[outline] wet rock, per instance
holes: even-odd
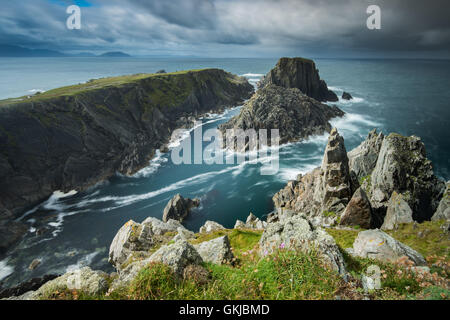
[[[343,214],[340,221],[340,225],[360,226],[360,227],[365,229],[369,229],[371,224],[372,210],[370,203],[366,194],[363,189],[359,188],[354,193]]]
[[[30,264],[28,268],[29,270],[33,270],[35,269],[41,264],[41,260],[37,259],[34,259]]]
[[[369,258],[386,262],[394,263],[405,256],[415,264],[415,265],[422,266],[426,265],[426,262],[422,255],[408,246],[396,240],[381,230],[376,229],[374,230],[367,230],[359,233],[353,245],[353,255],[365,258]]]
[[[207,220],[209,221],[204,222],[206,223],[201,227],[199,232],[202,233],[208,233],[219,230],[224,230],[225,228],[217,222],[211,221]]]
[[[389,201],[386,215],[384,219],[384,222],[381,228],[383,230],[392,230],[397,229],[400,224],[411,223],[413,222],[412,215],[412,211],[408,204],[404,199],[402,194],[398,194],[398,193],[394,191]]]
[[[37,290],[47,282],[59,277],[59,275],[46,275],[39,278],[34,278],[19,285],[14,287],[0,290],[0,299],[12,297],[19,297],[16,299],[23,300],[27,300],[29,297],[31,295],[26,293],[33,292]],[[23,296],[24,294],[28,295]]]
[[[7,249],[16,243],[21,240],[25,233],[27,232],[28,228],[25,224],[16,221],[12,221],[14,215],[0,203],[0,254],[5,253]]]
[[[353,98],[350,93],[344,91],[342,95],[342,99],[347,100],[352,100]]]
[[[216,264],[223,264],[232,263],[234,256],[231,250],[231,246],[227,235],[221,237],[213,239],[209,241],[206,241],[194,246],[197,251],[205,262],[210,262]]]
[[[281,216],[278,222],[268,224],[260,240],[260,254],[264,256],[271,253],[280,248],[283,249],[298,249],[304,252],[316,251],[326,266],[344,275],[346,274],[344,259],[336,243],[332,237],[321,228],[313,228],[306,219],[296,216],[289,217]]]
[[[179,193],[170,200],[164,209],[162,221],[166,222],[171,219],[176,220],[181,222],[189,215],[191,208],[198,207],[200,203],[200,199],[195,199],[183,198]]]

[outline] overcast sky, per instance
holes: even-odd
[[[273,57],[298,55],[312,57],[412,57],[450,58],[450,1],[446,0],[249,0],[90,0],[79,1],[59,0],[29,0],[7,1],[3,0],[0,12],[0,44],[20,45],[31,48],[53,49],[69,53],[88,52],[122,51],[135,55],[184,55],[228,57]],[[66,25],[66,7],[72,4],[81,5],[81,30],[67,30]],[[368,30],[366,26],[367,15],[366,10],[370,4],[380,5],[382,30]]]

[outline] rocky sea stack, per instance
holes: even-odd
[[[156,151],[168,142],[175,128],[193,126],[192,120],[207,113],[220,111],[227,107],[235,106],[251,96],[254,90],[245,78],[236,76],[219,69],[206,69],[162,74],[142,74],[93,80],[83,84],[51,90],[35,96],[0,101],[0,233],[1,243],[0,250],[4,250],[19,237],[24,228],[20,224],[11,222],[25,210],[45,200],[56,190],[67,192],[73,190],[83,190],[118,173],[129,175],[146,166]]]
[[[318,135],[331,130],[330,119],[343,116],[344,112],[335,106],[329,106],[320,102],[328,100],[336,101],[334,93],[328,90],[324,81],[320,79],[313,61],[300,58],[281,58],[275,68],[270,71],[259,84],[259,88],[252,98],[244,104],[240,113],[218,128],[226,138],[230,133],[234,136],[241,130],[253,129],[257,132],[261,129],[267,129],[269,134],[271,129],[279,129],[280,144],[300,141],[312,135]],[[227,148],[236,149],[241,148],[236,144],[229,146],[227,141]],[[245,150],[237,150],[244,151],[249,147],[244,145]]]
[[[335,93],[328,89],[326,82],[320,79],[319,72],[316,67],[314,61],[307,59],[296,57],[298,58],[281,58],[273,69],[262,79],[258,85],[260,89],[267,85],[272,84],[286,88],[296,88],[306,95],[318,101],[330,101],[335,102],[339,100]]]

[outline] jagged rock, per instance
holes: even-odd
[[[342,95],[342,99],[347,100],[352,100],[353,98],[350,93],[344,91]]]
[[[274,85],[268,85],[257,91],[255,95],[244,104],[239,115],[235,116],[226,123],[218,127],[222,132],[227,148],[242,151],[255,149],[257,145],[244,140],[241,143],[234,137],[239,135],[239,130],[243,130],[254,129],[257,135],[260,129],[267,129],[269,135],[272,129],[279,129],[279,143],[282,144],[295,141],[300,141],[312,135],[320,135],[331,130],[331,126],[328,121],[333,118],[343,116],[344,112],[335,106],[329,106],[321,103],[301,93],[300,89],[292,88],[288,89]],[[269,146],[271,141],[268,139]]]
[[[229,239],[227,235],[208,241],[203,242],[197,245],[194,245],[194,247],[200,255],[205,262],[210,262],[215,264],[219,264],[232,263],[234,256],[231,250]]]
[[[357,147],[349,152],[348,151],[349,165],[350,171],[354,173],[358,179],[366,178],[370,175],[375,167],[378,157],[381,146],[384,139],[384,135],[382,132],[378,133],[376,129],[369,132],[368,137]]]
[[[27,300],[30,298],[30,294],[37,290],[46,283],[58,277],[58,275],[46,275],[40,278],[34,278],[19,285],[15,287],[0,290],[0,299],[8,298],[12,297],[16,297],[17,300]]]
[[[446,188],[436,211],[432,217],[432,221],[440,220],[444,219],[448,221],[450,220],[450,182],[449,180],[446,184]]]
[[[346,225],[359,226],[365,229],[369,229],[371,224],[372,209],[370,203],[366,194],[362,188],[358,188],[353,195],[344,212],[342,216],[340,221],[340,225]]]
[[[58,291],[62,291],[67,289],[72,290],[79,290],[90,295],[97,295],[103,293],[108,289],[107,274],[101,271],[94,271],[87,267],[69,272],[57,278],[46,283],[31,295],[32,299],[36,300]]]
[[[404,200],[402,195],[394,191],[389,201],[386,215],[384,219],[384,222],[381,228],[383,230],[392,230],[397,229],[400,224],[411,223],[413,222],[412,215],[412,211],[407,202]]]
[[[421,254],[411,248],[396,240],[381,230],[377,229],[373,230],[360,231],[353,245],[353,252],[355,256],[374,259],[386,262],[396,262],[401,258],[406,256],[410,260],[416,265],[426,265],[426,261]]]
[[[313,250],[317,251],[324,264],[331,269],[336,271],[343,275],[346,274],[344,260],[340,251],[333,238],[321,228],[313,228],[306,219],[297,215],[292,217],[281,216],[279,222],[269,223],[264,231],[260,240],[260,254],[263,256],[270,253],[279,248],[285,248],[298,249],[304,252],[309,252]]]
[[[340,216],[345,209],[352,195],[352,189],[357,186],[352,186],[352,181],[349,170],[347,153],[344,144],[344,140],[334,128],[331,132],[329,137],[321,167],[315,169],[311,172],[297,177],[297,181],[292,181],[288,182],[287,186],[279,192],[273,198],[274,204],[276,209],[289,210],[306,217],[315,225],[330,226],[336,224]]]
[[[184,228],[179,227],[178,229],[177,227],[177,234],[172,240],[172,241],[187,240],[194,238],[195,236],[194,232],[188,230]]]
[[[218,230],[224,230],[225,228],[217,222],[207,220],[204,225],[201,227],[199,232],[202,233],[207,233]]]
[[[198,207],[200,203],[200,199],[195,199],[183,198],[180,194],[176,194],[168,203],[164,209],[162,221],[166,222],[171,219],[176,220],[182,222],[188,215],[193,207]]]
[[[20,222],[16,221],[12,221],[14,215],[0,203],[0,254],[4,253],[10,247],[21,239],[28,229],[26,225]]]
[[[236,222],[234,226],[234,229],[241,229],[245,228],[245,224],[244,222],[240,220],[236,220]]]
[[[420,222],[430,219],[437,208],[444,188],[444,183],[434,176],[431,161],[426,158],[425,146],[421,140],[417,136],[406,137],[392,133],[384,139],[380,150],[376,165],[371,175],[371,185],[370,189],[372,194],[370,198],[372,206],[378,213],[380,224],[381,226],[387,207],[387,202],[390,198],[393,192],[401,193],[413,212],[413,220]]]
[[[179,229],[188,232],[178,221],[170,220],[166,223],[153,217],[149,217],[140,224],[131,220],[121,227],[115,236],[110,246],[109,255],[109,262],[119,271],[123,268],[122,264],[128,264],[133,255],[143,258],[150,254],[148,252],[152,247],[168,241],[174,236],[166,236],[167,233],[179,232]]]
[[[335,93],[329,90],[325,82],[320,79],[319,72],[316,68],[315,64],[312,60],[296,57],[298,58],[281,58],[273,69],[258,83],[259,89],[271,84],[287,88],[297,88],[306,95],[319,101],[339,101]]]
[[[0,201],[13,215],[6,220],[6,224],[0,223],[0,247],[9,247],[15,238],[19,239],[24,232],[11,232],[13,227],[20,228],[13,221],[22,215],[28,208],[48,199],[56,189],[66,193],[72,190],[82,191],[119,173],[126,175],[134,174],[148,164],[149,159],[161,145],[168,142],[177,125],[177,120],[182,117],[199,117],[213,110],[217,112],[223,108],[239,105],[253,94],[255,88],[243,77],[239,77],[218,69],[203,69],[203,70],[135,77],[126,75],[120,85],[107,79],[73,87],[71,94],[46,96],[47,92],[27,99],[13,99],[2,103],[0,121],[0,191]]]
[[[171,267],[176,274],[182,276],[185,267],[192,264],[199,265],[203,263],[203,259],[202,258],[197,251],[189,242],[185,241],[179,241],[172,244],[163,246],[154,253],[148,260],[148,262],[154,262],[163,263]]]

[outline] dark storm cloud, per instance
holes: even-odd
[[[0,43],[4,43],[69,51],[92,51],[121,50],[136,54],[149,54],[158,53],[232,56],[272,56],[302,54],[312,56],[382,56],[419,54],[424,51],[430,56],[450,58],[450,20],[448,16],[450,5],[447,0],[328,0],[170,0],[129,0],[100,0],[82,1],[82,30],[67,30],[65,26],[66,17],[65,6],[75,2],[67,0],[25,0],[8,2],[0,13]],[[366,8],[372,4],[380,5],[382,12],[382,29],[371,31],[366,28]]]

